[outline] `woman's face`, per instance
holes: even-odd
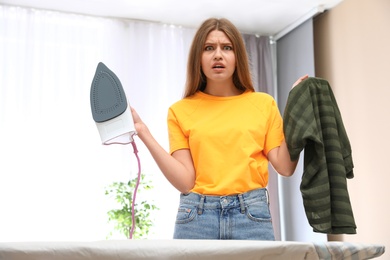
[[[216,30],[209,33],[206,39],[205,44],[203,48],[201,63],[203,73],[206,75],[208,83],[215,82],[222,82],[228,80],[232,81],[233,75],[236,65],[235,53],[231,42],[224,32]]]

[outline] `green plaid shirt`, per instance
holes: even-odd
[[[304,169],[300,189],[302,194],[305,212],[309,222],[315,232],[331,234],[356,234],[356,226],[347,188],[347,178],[354,178],[352,155],[350,143],[345,130],[337,103],[329,83],[323,79],[310,77],[293,88],[290,92],[284,114],[284,132],[291,159],[298,160],[300,153],[304,148]]]

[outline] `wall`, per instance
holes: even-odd
[[[353,242],[384,244],[390,250],[390,239],[388,223],[390,216],[390,187],[389,151],[390,141],[389,135],[390,121],[390,83],[389,79],[390,69],[390,0],[345,0],[337,6],[325,13],[315,18],[314,25],[316,76],[328,79],[334,91],[352,147],[355,173],[355,178],[348,181],[348,187],[357,226],[358,235],[348,235],[329,238]]]
[[[315,66],[314,59],[313,30],[313,21],[310,19],[281,38],[276,42],[277,54],[277,100],[281,114],[283,115],[285,107],[292,84],[300,77],[306,74],[310,75],[314,75]],[[326,235],[313,232],[307,220],[303,204],[302,195],[300,191],[300,187],[303,170],[303,153],[302,153],[294,175],[288,178],[279,176],[279,195],[281,228],[281,236],[282,240],[293,241],[326,241]],[[269,189],[272,195],[271,185]]]

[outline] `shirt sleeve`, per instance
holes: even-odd
[[[170,154],[180,149],[189,149],[189,147],[188,136],[185,135],[181,127],[177,117],[174,111],[171,106],[168,111],[167,122],[168,128],[169,140]]]
[[[269,120],[267,134],[266,132],[264,151],[267,156],[268,152],[274,148],[279,147],[284,139],[283,128],[283,121],[275,100],[272,97],[269,113]]]

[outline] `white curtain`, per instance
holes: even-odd
[[[111,228],[107,223],[107,212],[115,205],[104,193],[104,187],[114,181],[125,181],[136,176],[138,168],[131,146],[103,146],[91,114],[90,103],[90,88],[97,64],[102,61],[119,76],[130,103],[138,112],[160,143],[167,148],[166,114],[169,105],[181,98],[184,88],[187,52],[195,31],[170,25],[102,18],[0,5],[0,166],[0,241],[83,240],[105,239]],[[143,174],[148,175],[155,186],[153,199],[160,208],[155,223],[154,237],[171,238],[178,197],[176,190],[167,183],[140,140],[136,138]]]
[[[195,30],[172,25],[85,16],[66,13],[0,5],[0,217],[0,241],[96,240],[105,239],[112,228],[107,222],[107,212],[116,204],[104,194],[105,187],[114,181],[125,181],[136,176],[138,168],[131,146],[103,146],[90,110],[90,88],[97,64],[102,61],[117,74],[121,81],[129,101],[147,124],[157,140],[168,150],[168,141],[166,125],[166,115],[169,105],[181,98],[184,89],[187,55]],[[177,191],[166,181],[141,141],[136,137],[143,174],[153,181],[154,189],[148,196],[160,207],[150,238],[171,239],[179,196]],[[253,58],[258,54],[249,54]]]
[[[255,88],[258,91],[265,92],[275,97],[274,84],[273,76],[274,78],[273,62],[271,53],[271,49],[270,38],[267,36],[259,36],[251,34],[243,34],[244,41],[246,46],[252,71],[252,75]]]

